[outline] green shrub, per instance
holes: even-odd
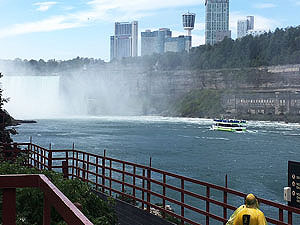
[[[33,168],[30,168],[20,165],[20,160],[14,163],[6,162],[0,162],[0,174],[45,174],[66,196],[73,202],[79,202],[82,206],[82,213],[92,222],[96,225],[112,225],[117,224],[117,217],[112,207],[114,202],[110,201],[108,203],[104,201],[94,193],[89,185],[77,179],[74,180],[64,179],[62,174],[51,171],[40,171]],[[21,188],[17,190],[16,200],[17,212],[17,225],[28,225],[43,224],[43,192],[36,188]],[[52,208],[51,215],[51,224],[55,225],[59,224],[63,225],[65,223],[60,215]],[[2,201],[2,191],[0,198]],[[2,210],[2,202],[0,202],[1,208]]]

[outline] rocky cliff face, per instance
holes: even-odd
[[[83,95],[95,100],[94,108],[104,107],[98,102],[103,102],[103,98],[107,97],[104,92],[109,92],[109,96],[115,96],[113,99],[121,100],[119,104],[124,105],[131,105],[135,107],[135,111],[139,114],[146,114],[161,113],[169,108],[170,104],[175,102],[191,91],[202,89],[209,89],[222,90],[223,94],[221,99],[225,112],[229,114],[240,115],[285,115],[289,114],[296,115],[300,115],[300,65],[288,65],[284,66],[253,68],[210,70],[173,70],[169,71],[147,70],[141,67],[133,68],[127,66],[106,68],[100,71],[94,71],[88,75],[80,73],[70,79],[70,76],[64,76],[63,82],[65,89],[70,89],[72,86],[71,80],[85,80],[85,83],[88,82],[87,87],[82,89]],[[91,93],[91,87],[96,85],[98,87]],[[110,86],[109,90],[104,91],[108,84]],[[86,81],[87,76],[90,76],[90,81]]]
[[[165,110],[167,105],[179,99],[191,91],[199,89],[212,89],[225,91],[221,100],[226,113],[243,116],[244,115],[284,115],[289,114],[296,115],[300,115],[300,65],[289,65],[285,66],[269,67],[258,68],[232,69],[195,71],[184,70],[186,71],[148,71],[141,76],[137,76],[137,81],[140,85],[138,90],[140,95],[148,99],[152,108],[158,109],[158,111]]]

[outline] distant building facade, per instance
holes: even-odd
[[[254,30],[254,16],[246,16],[248,17],[244,20],[238,20],[237,25],[237,38],[241,38],[247,35],[248,35],[248,31],[250,30]]]
[[[254,16],[247,16],[247,29],[249,30],[253,30],[254,28]]]
[[[172,36],[172,32],[170,29],[166,28],[160,28],[160,29],[156,31],[146,30],[145,32],[141,32],[141,55],[143,56],[147,55],[151,55],[155,53],[162,54],[164,53],[165,49],[165,42],[166,38],[168,38]]]
[[[217,32],[218,34],[219,32],[219,37],[223,36],[221,34],[232,35],[229,31],[229,0],[206,0],[205,3],[206,10],[205,35],[205,44],[208,44],[213,45],[218,42],[217,37]],[[226,37],[231,38],[231,36]]]
[[[248,21],[246,20],[238,20],[237,25],[237,38],[241,38],[247,35],[247,29],[248,31],[247,27]]]
[[[110,37],[110,59],[121,59],[124,57],[134,57],[138,56],[138,21],[134,21],[130,23],[128,22],[116,22],[115,25],[115,35]]]
[[[191,36],[185,36],[181,35],[183,36],[174,37],[170,37],[166,38],[165,43],[165,52],[180,52],[189,51],[190,49],[192,38]]]
[[[231,38],[231,31],[229,30],[227,31],[216,31],[216,43],[223,41],[225,37],[230,38]]]

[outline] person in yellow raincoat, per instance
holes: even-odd
[[[259,205],[258,201],[254,195],[252,194],[248,194],[245,200],[245,204],[240,206],[232,215],[226,224],[227,225],[267,225],[267,222],[263,212],[259,209]]]

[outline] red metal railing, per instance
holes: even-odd
[[[39,169],[60,170],[63,172],[64,176],[72,179],[78,178],[92,185],[97,191],[104,192],[110,195],[116,194],[128,198],[137,203],[143,208],[150,212],[153,208],[161,211],[164,218],[168,214],[175,217],[181,221],[181,224],[187,223],[195,225],[206,224],[225,224],[229,216],[236,208],[232,203],[236,204],[242,202],[246,194],[227,188],[227,183],[225,187],[216,185],[157,169],[151,166],[151,158],[149,166],[142,165],[107,157],[105,149],[103,156],[98,155],[76,150],[73,148],[69,150],[52,150],[50,145],[49,149],[43,148],[34,144],[28,143],[18,143],[19,147],[24,147],[29,154],[28,165],[35,167]],[[262,209],[268,209],[269,214],[266,214],[267,220],[270,224],[287,225],[293,225],[293,217],[296,225],[300,224],[300,209],[295,208],[264,199],[258,197]],[[170,210],[165,206],[171,203],[175,211]]]
[[[44,194],[43,222],[43,225],[50,225],[51,220],[50,215],[52,205],[56,210],[64,219],[67,224],[74,225],[93,225],[82,213],[49,179],[44,175],[0,175],[0,189],[3,189],[2,220],[3,225],[16,225],[16,188],[38,188],[42,190]]]

